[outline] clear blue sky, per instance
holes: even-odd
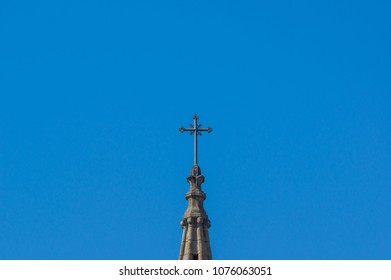
[[[184,196],[188,189],[186,180],[192,165],[192,137],[178,133],[178,127],[190,125],[193,113],[199,113],[201,124],[214,127],[213,133],[200,137],[199,163],[206,178],[203,188],[207,195],[205,207],[212,222],[210,233],[213,258],[218,259],[391,259],[391,1],[154,1],[13,1],[0,1],[0,259],[174,259],[178,257],[182,232],[179,223],[187,205]]]

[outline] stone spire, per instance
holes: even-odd
[[[202,131],[211,132],[211,128],[206,129],[197,124],[198,116],[194,115],[193,117],[194,123],[190,128],[180,128],[181,132],[189,131],[191,135],[194,135],[194,164],[187,179],[191,189],[186,193],[185,197],[188,202],[188,206],[180,223],[183,230],[182,240],[180,249],[179,258],[181,260],[211,260],[212,258],[208,230],[210,227],[210,222],[203,206],[203,203],[206,198],[206,194],[202,191],[201,186],[205,179],[203,175],[201,175],[201,170],[197,162],[197,136],[201,134]]]
[[[203,202],[206,198],[205,193],[201,190],[201,185],[204,181],[204,177],[201,173],[201,169],[198,165],[194,165],[191,170],[191,174],[187,178],[187,180],[190,185],[190,189],[185,196],[188,202],[188,207],[180,223],[183,229],[182,239],[179,256],[179,260],[211,260],[212,258],[209,237],[208,230],[211,224],[203,206]]]

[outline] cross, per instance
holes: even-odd
[[[212,132],[212,128],[211,127],[205,128],[201,128],[202,125],[197,123],[198,117],[197,113],[196,115],[195,113],[193,117],[194,123],[195,124],[190,124],[190,128],[186,128],[182,127],[179,128],[179,131],[183,133],[184,132],[190,132],[190,135],[194,135],[194,165],[198,165],[197,162],[197,138],[198,135],[202,136],[202,132],[208,132],[208,133]]]

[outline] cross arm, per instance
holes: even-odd
[[[213,129],[211,127],[205,128],[187,128],[181,127],[180,126],[179,131],[183,133],[184,132],[188,132],[186,131],[192,132],[196,131],[205,132],[211,133]]]

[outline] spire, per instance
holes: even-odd
[[[194,164],[187,179],[191,189],[186,193],[185,197],[188,202],[188,206],[180,223],[183,230],[182,240],[180,249],[179,258],[181,260],[211,260],[212,258],[208,230],[210,227],[210,222],[202,203],[206,198],[206,194],[202,191],[201,186],[205,179],[197,162],[197,136],[201,134],[204,131],[211,132],[213,128],[201,128],[201,124],[197,124],[198,117],[195,113],[193,117],[194,123],[190,128],[180,128],[181,132],[189,131],[190,135],[194,135]]]

